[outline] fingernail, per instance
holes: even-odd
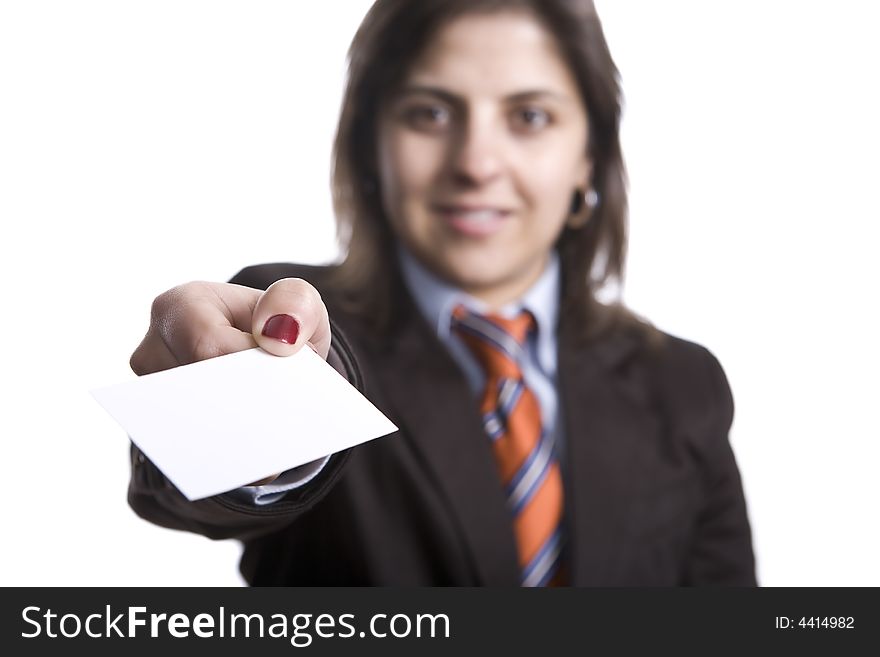
[[[269,318],[265,323],[262,332],[264,336],[275,339],[287,344],[293,344],[296,342],[300,328],[298,323],[292,316],[285,314],[278,314]]]

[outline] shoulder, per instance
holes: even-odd
[[[691,396],[696,395],[699,389],[708,383],[727,384],[722,366],[714,353],[702,344],[661,330],[646,318],[619,304],[602,306],[594,315],[600,328],[591,341],[599,356],[607,367],[632,366],[643,368],[660,382],[677,389],[686,389]]]
[[[620,325],[595,344],[596,352],[612,379],[640,403],[652,407],[653,411],[662,415],[667,423],[687,428],[688,433],[699,435],[726,433],[732,423],[734,411],[734,400],[726,373],[718,357],[710,348],[698,342],[662,331],[643,319],[633,320],[631,316],[629,321]]]
[[[706,418],[730,425],[733,413],[733,397],[726,374],[717,356],[707,346],[664,332],[664,344],[658,349],[647,351],[646,366],[653,373],[659,393],[672,408],[704,409],[711,412],[712,418]]]
[[[658,382],[687,392],[689,396],[699,396],[699,392],[707,387],[715,388],[723,381],[726,385],[726,377],[718,357],[706,345],[656,329],[654,329],[660,337],[640,337],[641,341],[637,346],[637,356],[642,362],[657,378]]]
[[[714,449],[726,444],[734,415],[734,400],[726,374],[718,358],[710,349],[699,343],[669,334],[665,334],[664,346],[653,351],[649,350],[645,358],[645,367],[652,385],[652,392],[657,402],[657,406],[669,425],[685,440],[700,451],[704,449]]]

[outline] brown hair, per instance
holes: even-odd
[[[563,274],[562,312],[575,321],[583,338],[589,339],[622,324],[649,327],[648,323],[625,308],[619,298],[609,305],[601,304],[595,294],[606,282],[623,284],[627,236],[627,201],[625,171],[619,138],[621,103],[618,72],[610,54],[592,0],[377,0],[365,17],[352,42],[349,52],[348,76],[333,153],[332,187],[338,237],[348,254],[336,272],[336,281],[345,294],[346,305],[382,328],[390,321],[395,287],[399,282],[393,235],[381,204],[376,161],[377,116],[381,104],[397,90],[426,43],[440,27],[466,13],[512,10],[528,11],[538,19],[556,38],[582,93],[590,123],[589,155],[593,164],[593,186],[600,200],[585,224],[578,228],[565,227],[557,243]],[[590,212],[582,203],[573,205],[573,212]]]

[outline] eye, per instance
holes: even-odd
[[[551,115],[546,111],[536,107],[523,107],[515,110],[512,115],[511,119],[514,129],[520,132],[537,132],[548,126],[551,122]]]
[[[429,104],[420,104],[407,107],[403,112],[403,117],[406,124],[415,129],[420,131],[431,132],[436,132],[444,130],[451,123],[451,113],[449,109],[441,105]]]

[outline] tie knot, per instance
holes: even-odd
[[[523,359],[524,346],[529,333],[535,326],[534,316],[528,311],[524,310],[515,317],[508,319],[492,313],[483,315],[472,312],[460,304],[452,312],[452,327],[480,362],[489,377],[495,376],[511,378],[521,378],[520,364]]]

